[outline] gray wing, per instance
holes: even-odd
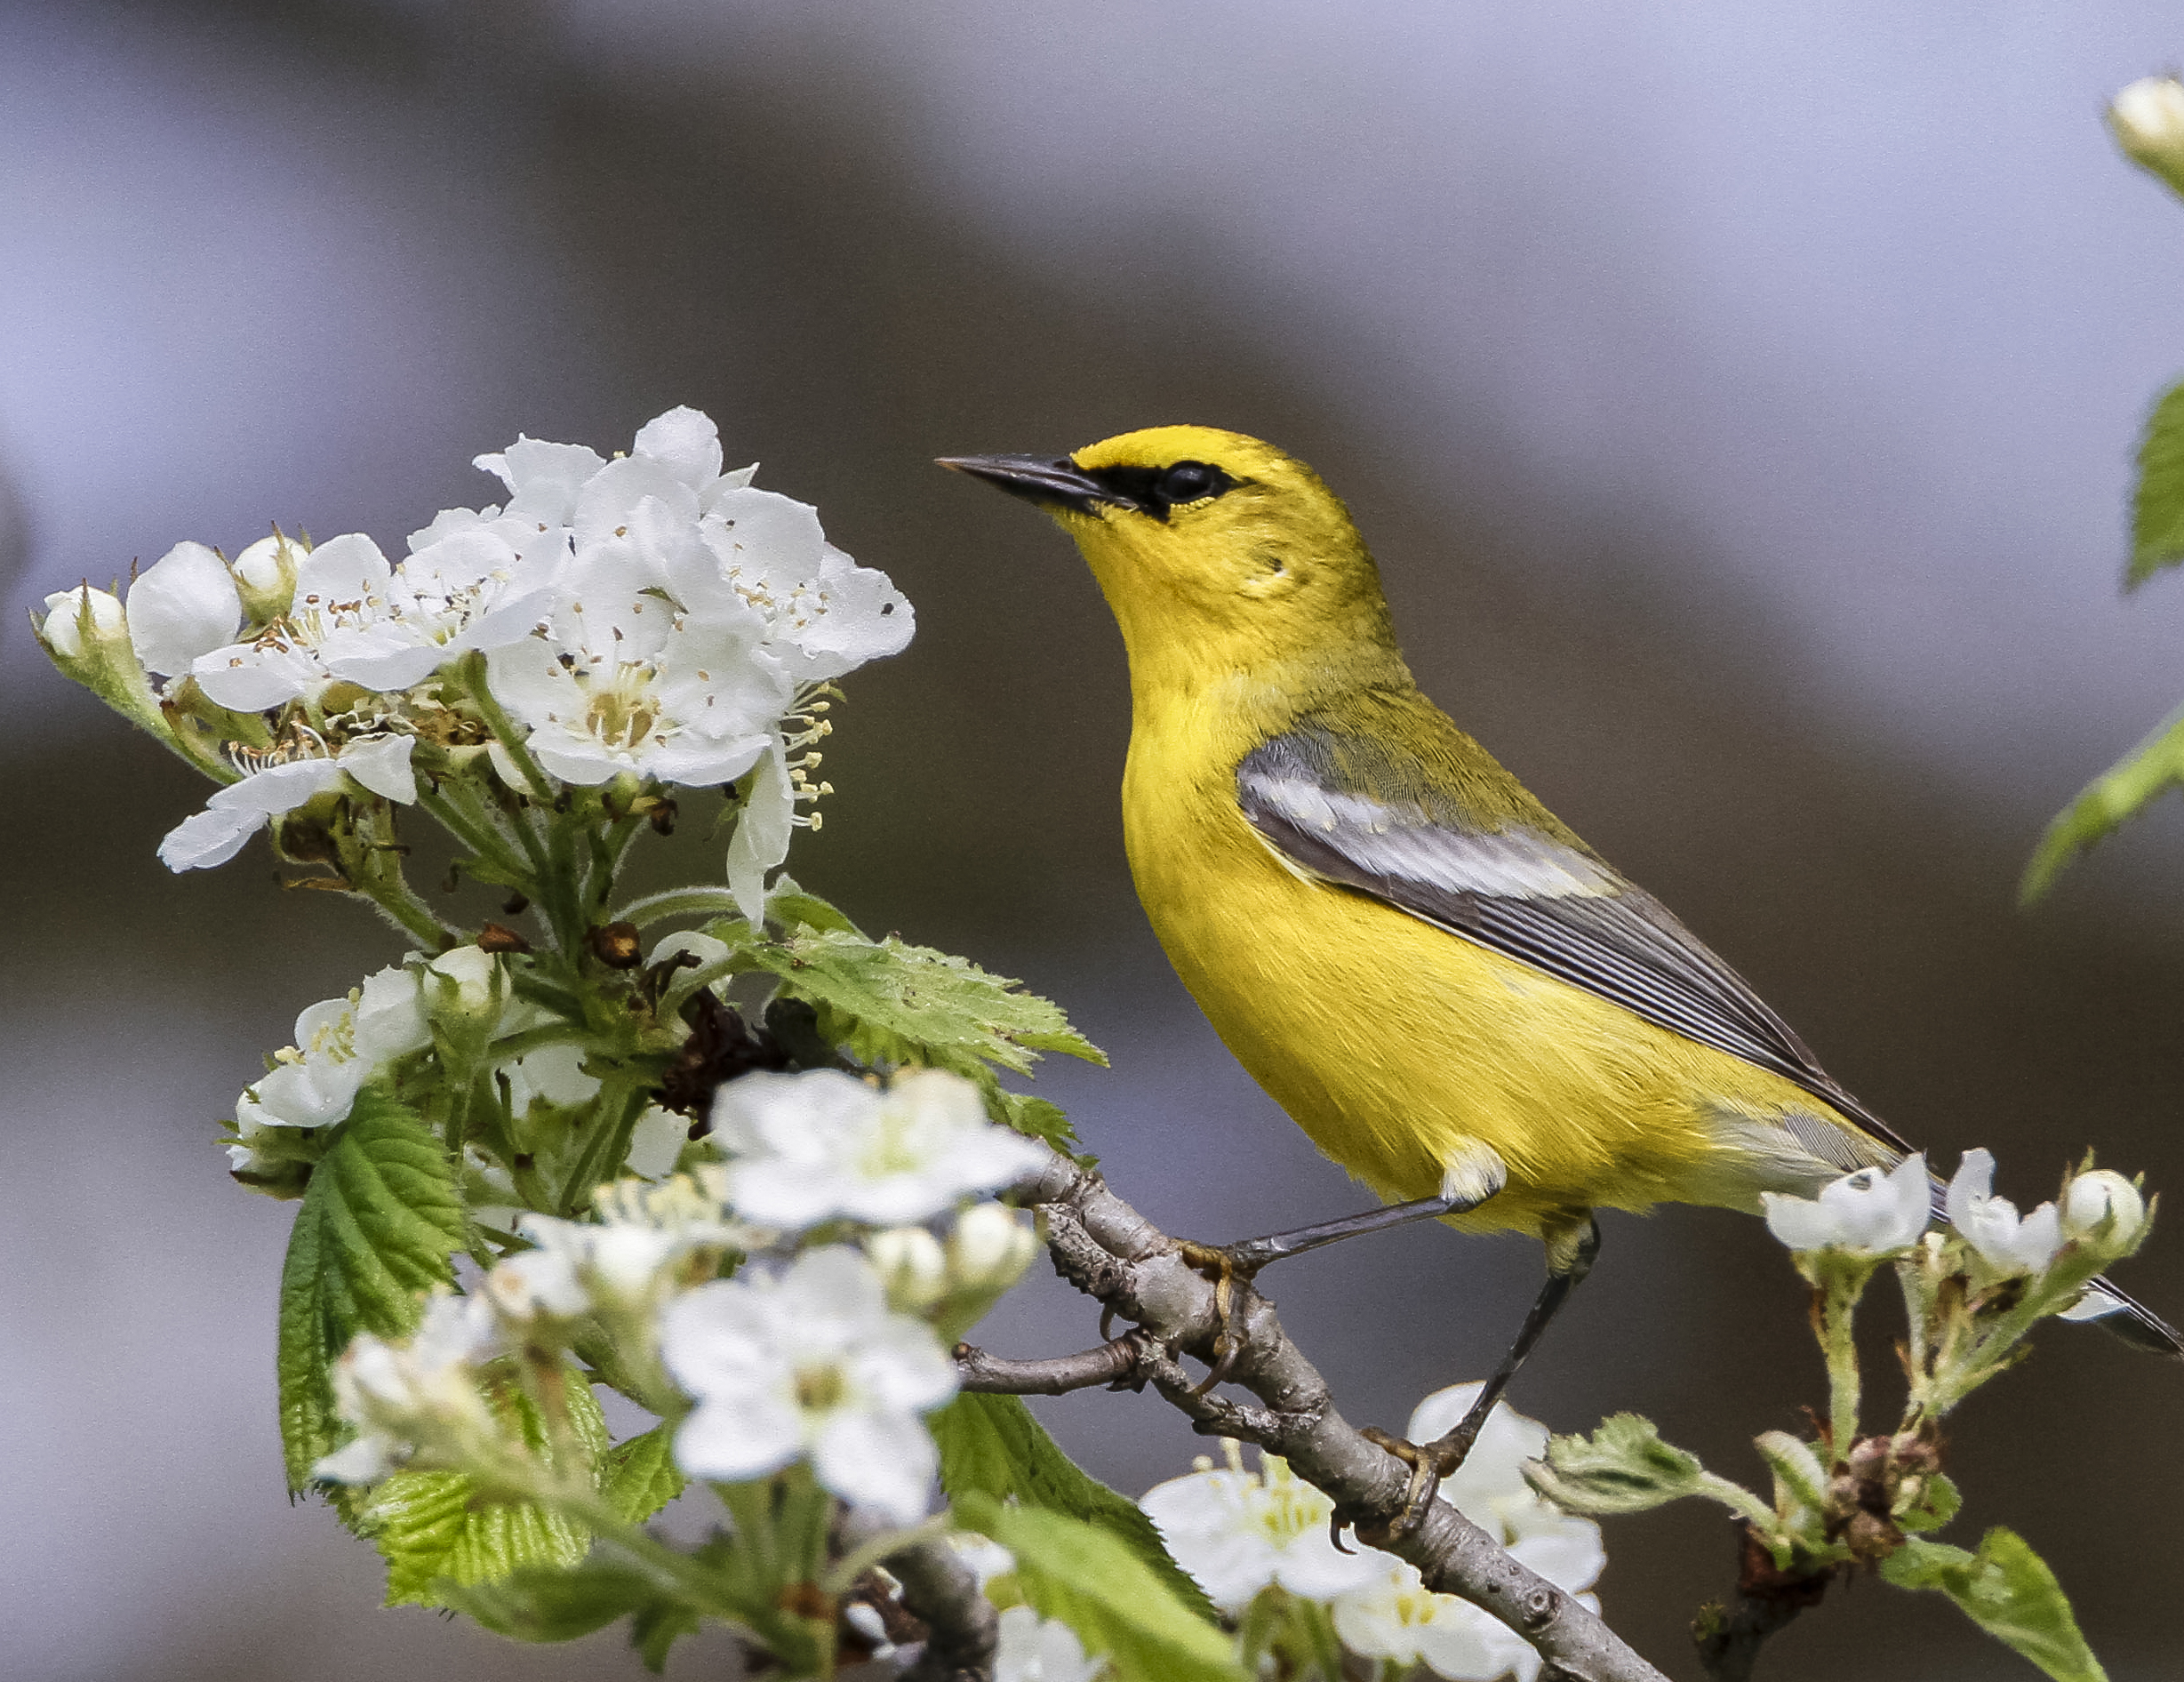
[[[1793,1081],[1905,1153],[1911,1149],[1824,1073],[1804,1044],[1739,976],[1650,895],[1627,883],[1600,860],[1541,830],[1515,826],[1490,831],[1466,826],[1444,803],[1434,801],[1423,775],[1396,776],[1384,785],[1406,790],[1395,797],[1375,796],[1340,773],[1345,761],[1384,758],[1389,750],[1307,727],[1274,739],[1251,753],[1236,769],[1241,810],[1264,841],[1292,869],[1374,896],[1414,917],[1577,986],[1656,1024]]]

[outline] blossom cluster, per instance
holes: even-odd
[[[460,1465],[491,1428],[477,1387],[481,1371],[514,1349],[558,1350],[588,1320],[613,1331],[626,1366],[658,1370],[667,1384],[652,1399],[676,1420],[674,1455],[686,1476],[722,1483],[743,1483],[805,1461],[822,1488],[896,1525],[912,1525],[927,1510],[938,1456],[921,1416],[955,1395],[951,1318],[977,1315],[1020,1276],[1035,1247],[1030,1229],[1016,1213],[984,1198],[1044,1161],[1043,1150],[988,1119],[975,1085],[941,1070],[908,1069],[885,1085],[826,1069],[796,1074],[753,1073],[723,1085],[714,1101],[710,1141],[726,1154],[653,1186],[632,1179],[602,1189],[585,1221],[526,1213],[516,1224],[527,1247],[495,1263],[468,1295],[435,1297],[415,1337],[397,1342],[360,1335],[337,1370],[337,1399],[359,1437],[317,1465],[321,1478],[369,1483],[408,1459]],[[345,1037],[355,1047],[366,1000],[360,989]],[[400,991],[382,973],[375,1005]]]
[[[820,685],[908,645],[914,615],[886,579],[828,543],[812,508],[752,485],[753,468],[726,473],[714,422],[684,406],[644,425],[629,453],[607,461],[588,447],[524,438],[476,462],[506,485],[504,504],[441,511],[392,562],[369,536],[350,533],[315,544],[276,532],[228,560],[200,542],[181,542],[133,581],[124,601],[88,586],[48,597],[40,637],[59,665],[228,783],[166,837],[160,856],[176,871],[223,863],[267,822],[333,791],[412,805],[420,765],[436,775],[483,757],[516,795],[547,795],[541,779],[594,788],[624,778],[684,786],[723,785],[754,773],[730,854],[730,884],[755,917],[764,873],[782,860],[818,755],[796,752],[826,731],[801,709]],[[484,695],[462,695],[450,669],[471,653],[484,660]]]
[[[2060,1202],[2043,1203],[2023,1215],[2011,1200],[1993,1195],[1994,1157],[1983,1148],[1967,1151],[1940,1199],[1942,1211],[1991,1279],[2039,1275],[2054,1262],[2069,1243],[2096,1236],[2121,1248],[2135,1243],[2148,1219],[2145,1199],[2135,1182],[2113,1171],[2087,1169],[2067,1181]],[[1923,1154],[1916,1154],[1887,1171],[1869,1166],[1833,1181],[1810,1200],[1772,1192],[1762,1194],[1768,1227],[1777,1238],[1800,1253],[1832,1250],[1877,1258],[1908,1252],[1926,1234],[1935,1217],[1936,1189]],[[2107,1308],[2089,1302],[2090,1313],[2108,1312]]]
[[[1202,1457],[1194,1473],[1155,1486],[1140,1501],[1172,1555],[1225,1614],[1238,1617],[1269,1590],[1327,1606],[1336,1634],[1353,1654],[1404,1670],[1419,1666],[1451,1682],[1534,1681],[1541,1666],[1539,1653],[1505,1625],[1462,1599],[1427,1590],[1415,1567],[1376,1550],[1339,1550],[1331,1536],[1332,1502],[1274,1456],[1262,1455],[1258,1471],[1246,1470],[1239,1445],[1227,1441],[1225,1467]],[[1528,1566],[1596,1610],[1590,1590],[1606,1564],[1599,1526],[1564,1512],[1535,1494],[1522,1469],[1547,1450],[1547,1428],[1500,1403],[1492,1409],[1465,1463],[1440,1486],[1440,1494]],[[1420,1403],[1406,1433],[1412,1441],[1431,1441],[1466,1416],[1483,1387],[1473,1382],[1442,1390]]]

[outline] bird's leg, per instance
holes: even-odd
[[[1216,1285],[1216,1304],[1220,1322],[1212,1370],[1196,1390],[1203,1394],[1221,1382],[1241,1345],[1233,1327],[1237,1281],[1250,1282],[1265,1265],[1347,1239],[1449,1214],[1465,1213],[1484,1202],[1485,1196],[1441,1196],[1393,1205],[1347,1217],[1215,1247],[1184,1239],[1180,1251],[1186,1264],[1212,1278]]]
[[[1362,1433],[1412,1468],[1412,1484],[1403,1517],[1395,1526],[1397,1535],[1412,1527],[1422,1516],[1439,1483],[1463,1464],[1492,1409],[1568,1296],[1588,1274],[1600,1248],[1600,1235],[1596,1221],[1588,1215],[1582,1226],[1564,1229],[1548,1239],[1549,1275],[1507,1353],[1461,1421],[1444,1436],[1420,1446],[1371,1427]]]

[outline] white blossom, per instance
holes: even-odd
[[[588,1103],[601,1089],[598,1079],[582,1071],[586,1055],[583,1046],[566,1042],[540,1045],[501,1063],[500,1068],[509,1082],[509,1109],[518,1120],[527,1116],[533,1103],[540,1101],[569,1109]]]
[[[555,1258],[537,1262],[536,1288],[558,1292],[564,1279],[589,1301],[620,1310],[647,1310],[673,1286],[672,1272],[694,1252],[752,1247],[757,1236],[726,1218],[720,1193],[720,1171],[712,1165],[693,1175],[676,1175],[656,1186],[628,1179],[601,1188],[596,1196],[591,1221],[574,1221],[526,1213],[516,1221],[517,1230],[537,1248],[530,1253]],[[535,1282],[525,1278],[511,1288],[530,1291]]]
[[[358,1438],[314,1465],[313,1476],[331,1481],[353,1484],[378,1481],[407,1459],[412,1447],[422,1443],[458,1444],[491,1436],[492,1418],[471,1376],[472,1369],[498,1351],[495,1325],[483,1299],[439,1294],[428,1300],[418,1331],[409,1339],[388,1341],[359,1333],[334,1366],[332,1377],[340,1416],[361,1429]]]
[[[907,1526],[927,1510],[938,1454],[919,1415],[956,1393],[955,1370],[929,1326],[889,1310],[879,1278],[860,1253],[838,1245],[805,1252],[780,1276],[756,1275],[708,1284],[671,1301],[660,1317],[660,1352],[669,1372],[696,1404],[674,1439],[676,1462],[693,1478],[733,1482],[761,1477],[807,1454],[819,1483],[841,1498]]]
[[[296,1018],[294,1044],[276,1054],[276,1067],[239,1098],[236,1122],[245,1144],[230,1149],[237,1167],[244,1167],[249,1135],[262,1126],[315,1128],[346,1119],[361,1087],[388,1063],[430,1043],[414,971],[391,965],[374,973],[344,997],[312,1004]]]
[[[426,545],[396,567],[364,533],[347,533],[317,545],[298,562],[290,608],[251,642],[212,648],[190,667],[206,694],[220,704],[242,711],[261,710],[317,693],[337,678],[385,693],[408,688],[461,651],[495,646],[524,636],[553,604],[553,576],[567,549],[564,533],[513,521],[428,527]]]
[[[728,1197],[742,1216],[764,1225],[797,1230],[835,1217],[892,1225],[930,1219],[967,1195],[997,1189],[1036,1170],[1047,1157],[1043,1147],[988,1119],[978,1088],[959,1076],[933,1069],[907,1069],[881,1089],[836,1069],[794,1074],[752,1073],[722,1085],[711,1110],[715,1139],[731,1155]]]
[[[157,855],[174,872],[215,866],[235,857],[250,837],[276,818],[341,787],[346,777],[367,792],[403,804],[415,803],[416,780],[410,764],[414,741],[406,735],[385,734],[356,738],[325,757],[313,752],[269,763],[213,793],[204,810],[183,821],[164,837]]]
[[[1965,1152],[1947,1191],[1946,1208],[1949,1221],[1993,1272],[2004,1278],[2039,1272],[2050,1265],[2065,1241],[2058,1210],[2052,1203],[2043,1203],[2021,1219],[2012,1201],[1992,1195],[1995,1160],[1989,1150],[1976,1149]]]
[[[1060,1621],[1044,1618],[1029,1606],[1019,1605],[1004,1609],[999,1614],[992,1682],[1089,1682],[1107,1669],[1105,1658],[1088,1657],[1076,1633]]]
[[[1295,1476],[1283,1459],[1261,1454],[1260,1475],[1244,1471],[1240,1447],[1225,1441],[1228,1465],[1218,1470],[1202,1456],[1194,1473],[1155,1486],[1138,1503],[1156,1526],[1171,1554],[1225,1613],[1239,1614],[1260,1590],[1276,1584],[1305,1598],[1324,1601],[1369,1583],[1380,1569],[1377,1556],[1338,1551],[1330,1538],[1331,1499]]]
[[[1822,1187],[1815,1200],[1763,1191],[1761,1197],[1770,1230],[1791,1250],[1801,1252],[1831,1248],[1875,1255],[1897,1253],[1914,1245],[1931,1221],[1931,1193],[1924,1154],[1916,1154],[1887,1172],[1872,1166],[1847,1174]]]
[[[196,659],[232,641],[239,627],[244,611],[236,582],[221,557],[204,544],[187,541],[176,545],[133,581],[127,597],[128,629],[134,653],[148,672],[171,676],[188,672]]]
[[[579,561],[548,628],[492,651],[488,657],[492,691],[517,721],[530,727],[527,748],[547,772],[573,784],[597,785],[626,772],[696,787],[733,781],[758,761],[792,695],[788,682],[760,645],[764,623],[747,609],[699,618],[645,593],[639,579],[596,559]]]

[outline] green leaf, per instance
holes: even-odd
[[[1544,1461],[1526,1462],[1523,1471],[1534,1488],[1568,1511],[1590,1514],[1641,1512],[1683,1497],[1716,1494],[1710,1486],[1723,1481],[1709,1478],[1695,1455],[1663,1442],[1652,1422],[1633,1414],[1620,1414],[1605,1419],[1591,1437],[1559,1436],[1550,1438]]]
[[[2064,867],[2140,812],[2152,800],[2173,787],[2184,786],[2184,709],[2172,716],[2092,783],[2047,826],[2020,882],[2020,903],[2030,905],[2044,895]]]
[[[527,1566],[574,1566],[588,1551],[592,1539],[585,1526],[531,1502],[498,1500],[482,1492],[467,1474],[452,1471],[401,1471],[375,1486],[360,1521],[388,1564],[386,1606],[444,1605],[446,1585],[465,1588],[501,1579]]]
[[[703,1624],[700,1613],[680,1602],[664,1598],[639,1610],[632,1621],[631,1641],[646,1668],[655,1675],[661,1673],[669,1652],[676,1639],[699,1633]]]
[[[765,912],[767,919],[791,930],[802,925],[816,931],[845,933],[863,938],[856,925],[843,912],[819,896],[810,893],[785,874],[777,877],[775,885],[766,895]]]
[[[1028,1602],[1044,1616],[1060,1619],[1078,1635],[1089,1653],[1108,1657],[1116,1682],[1244,1682],[1233,1640],[1184,1604],[1139,1556],[1110,1533],[1087,1522],[1032,1506],[1008,1506],[984,1494],[970,1494],[955,1502],[958,1521],[1006,1546],[1016,1558],[1018,1582]]]
[[[672,1458],[672,1427],[663,1424],[616,1446],[607,1454],[601,1466],[600,1493],[620,1518],[629,1524],[641,1524],[681,1494],[686,1481]]]
[[[1066,1113],[1047,1099],[1015,1093],[1000,1086],[996,1079],[984,1084],[988,1113],[999,1123],[1044,1142],[1058,1151],[1073,1156],[1080,1166],[1091,1167],[1097,1160],[1076,1150],[1080,1142]]]
[[[398,1471],[372,1488],[359,1521],[388,1565],[386,1605],[441,1606],[448,1585],[465,1588],[508,1578],[526,1566],[574,1567],[592,1547],[588,1527],[532,1502],[508,1499],[484,1489],[464,1472]],[[564,1470],[538,1406],[508,1379],[494,1383],[490,1398],[496,1414],[537,1460],[550,1469]],[[588,1385],[565,1366],[562,1388],[575,1452],[586,1470],[596,1463],[608,1445],[604,1422]]]
[[[1105,1064],[1104,1055],[1071,1029],[1060,1007],[959,957],[904,942],[893,934],[874,942],[850,928],[820,929],[804,925],[779,940],[749,942],[743,962],[780,977],[785,995],[804,999],[819,1010],[821,1035],[867,1063],[924,1063],[972,1075],[983,1063],[1027,1073],[1039,1053],[1058,1052]],[[710,930],[726,940],[724,925]]]
[[[287,1478],[292,1491],[309,1485],[312,1467],[349,1434],[334,1413],[330,1366],[361,1331],[388,1339],[408,1334],[419,1322],[420,1293],[452,1281],[450,1258],[463,1239],[463,1212],[444,1149],[411,1109],[375,1088],[365,1088],[313,1173],[292,1229],[282,1274],[276,1352],[280,1418]]]
[[[1908,1532],[1924,1532],[1940,1528],[1951,1521],[1962,1508],[1962,1496],[1952,1479],[1937,1471],[1928,1476],[1916,1500],[1893,1515],[1898,1525]]]
[[[2184,559],[2184,383],[2165,392],[2150,415],[2139,451],[2140,479],[2134,493],[2132,514],[2132,553],[2126,576],[2126,588],[2135,588],[2158,572]]]
[[[1086,1474],[1052,1440],[1020,1397],[1015,1396],[965,1392],[927,1419],[940,1451],[941,1485],[951,1502],[979,1494],[1002,1502],[1012,1499],[1092,1524],[1123,1544],[1187,1607],[1211,1624],[1218,1622],[1218,1613],[1199,1585],[1174,1562],[1149,1518],[1130,1500]]]
[[[1913,1538],[1879,1565],[1880,1574],[1900,1588],[1934,1590],[1945,1594],[1978,1624],[2059,1682],[2106,1682],[2106,1674],[2078,1630],[2070,1606],[2054,1574],[2020,1536],[2000,1526],[1988,1531],[1977,1552]]]
[[[606,1560],[595,1553],[570,1571],[536,1566],[521,1567],[501,1581],[465,1585],[445,1581],[438,1585],[441,1604],[469,1615],[485,1628],[511,1639],[538,1643],[566,1641],[588,1635],[628,1614],[653,1606],[660,1597],[650,1576],[635,1567]]]

